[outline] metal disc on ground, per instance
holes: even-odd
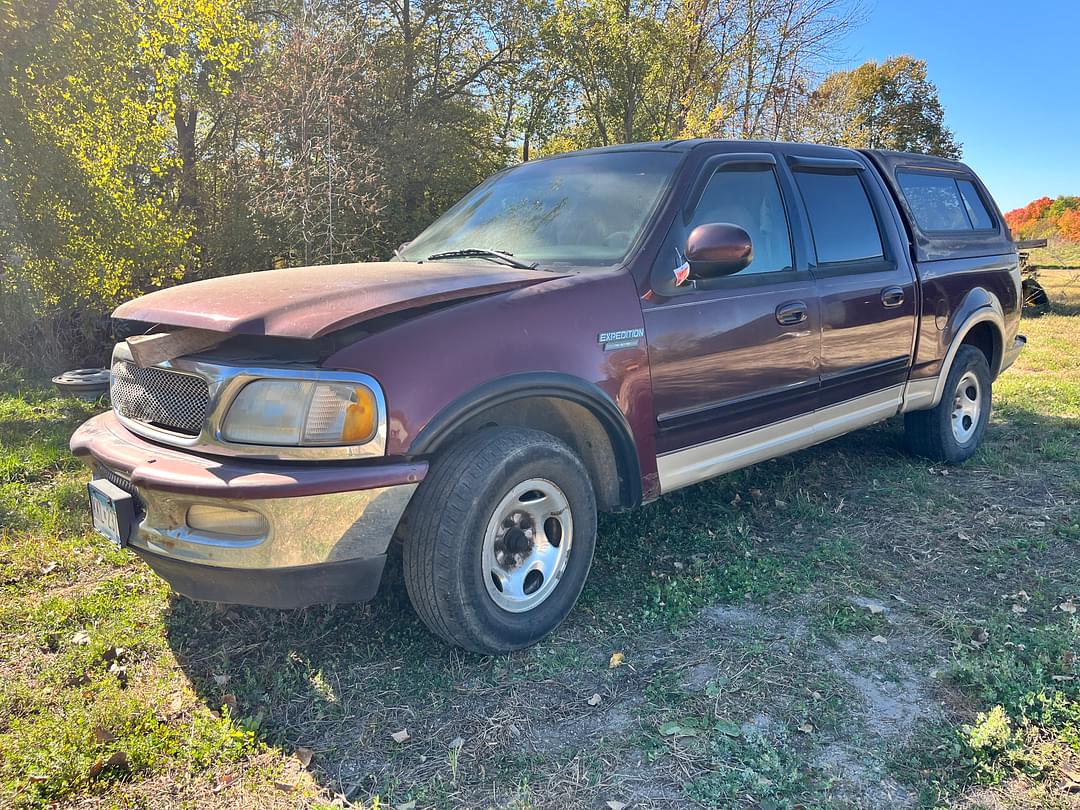
[[[110,378],[108,368],[85,368],[67,371],[51,379],[60,392],[65,395],[87,400],[95,400],[108,393]]]

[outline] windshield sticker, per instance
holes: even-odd
[[[644,328],[602,332],[598,334],[598,341],[602,346],[604,351],[610,351],[620,349],[637,347],[644,336]]]

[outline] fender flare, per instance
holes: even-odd
[[[934,407],[941,401],[946,381],[956,354],[968,333],[978,324],[990,322],[994,327],[1003,348],[1005,340],[1005,325],[1002,307],[996,296],[981,288],[976,288],[970,292],[956,312],[964,314],[962,318],[957,318],[946,327],[945,334],[951,335],[947,352],[941,366],[930,407]],[[995,369],[991,368],[992,375]]]
[[[620,472],[620,501],[625,506],[634,507],[642,502],[641,475],[636,443],[625,415],[612,398],[597,385],[579,377],[559,372],[527,372],[500,377],[482,384],[447,405],[418,433],[407,451],[407,456],[421,456],[435,452],[445,438],[471,418],[490,408],[517,400],[536,397],[560,398],[584,407],[597,418],[610,440],[617,467]]]

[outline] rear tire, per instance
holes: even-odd
[[[447,642],[478,653],[500,654],[532,645],[554,630],[568,615],[582,590],[594,553],[597,521],[594,490],[583,463],[561,440],[540,431],[517,428],[490,428],[471,434],[434,459],[409,508],[403,558],[406,587],[414,609],[430,630]]]
[[[985,433],[991,411],[992,385],[989,365],[983,352],[971,345],[962,345],[957,352],[947,377],[941,401],[932,409],[905,413],[905,442],[911,453],[949,464],[961,464],[975,453]]]

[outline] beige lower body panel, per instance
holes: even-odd
[[[902,408],[903,412],[915,411],[933,407],[936,403],[937,390],[939,377],[911,380],[907,383]]]
[[[664,493],[779,456],[805,448],[897,415],[904,403],[905,385],[898,385],[883,390],[757,429],[658,456],[657,460],[661,489]]]

